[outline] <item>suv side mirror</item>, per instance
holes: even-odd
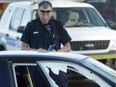
[[[17,30],[17,32],[22,33],[23,33],[25,26],[19,26]]]

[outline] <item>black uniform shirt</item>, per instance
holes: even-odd
[[[21,42],[22,41],[26,43],[31,47],[29,48],[39,49],[37,48],[42,48],[47,50],[49,47],[51,45],[55,43],[57,47],[57,49],[60,49],[61,42],[63,45],[66,44],[68,41],[69,43],[71,39],[69,35],[65,29],[64,30],[63,26],[59,21],[51,19],[49,23],[45,25],[41,23],[40,19],[36,19],[28,23],[25,29],[21,38]],[[46,26],[51,26],[49,27],[50,29],[46,29]],[[50,30],[50,32],[48,31]]]

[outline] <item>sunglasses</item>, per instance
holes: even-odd
[[[50,13],[52,11],[50,10],[46,11],[44,10],[39,10],[43,13]]]

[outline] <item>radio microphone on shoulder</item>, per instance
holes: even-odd
[[[50,25],[46,25],[45,27],[46,29],[50,34],[51,36],[51,29]]]

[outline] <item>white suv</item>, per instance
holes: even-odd
[[[71,52],[89,55],[97,59],[102,58],[116,58],[116,31],[109,28],[104,20],[98,12],[92,5],[85,3],[81,2],[65,1],[53,0],[55,1],[51,1],[51,2],[53,6],[53,18],[58,20],[62,22],[66,28],[72,39],[71,43],[72,49],[72,51]],[[11,50],[20,49],[20,38],[22,34],[22,31],[28,22],[38,17],[38,3],[34,2],[14,2],[9,5],[3,15],[0,22],[0,39],[5,43],[8,50]]]

